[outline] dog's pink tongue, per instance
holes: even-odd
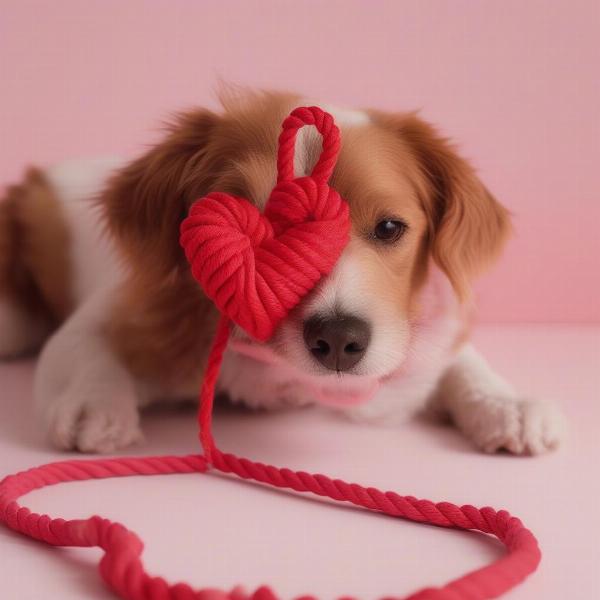
[[[270,364],[279,364],[284,369],[289,369],[291,380],[297,380],[299,385],[304,385],[309,388],[317,402],[326,405],[340,407],[348,407],[368,402],[378,390],[381,384],[380,380],[371,378],[354,376],[350,375],[341,377],[333,376],[309,376],[283,363],[281,358],[274,353],[272,349],[265,345],[234,338],[230,342],[230,346],[234,351],[256,360]]]
[[[314,386],[313,391],[318,402],[329,406],[346,407],[362,404],[371,400],[378,389],[380,384],[377,380],[368,379],[359,381],[346,382],[343,380],[325,385]]]

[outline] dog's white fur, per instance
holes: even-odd
[[[102,157],[98,158],[65,161],[46,169],[45,174],[61,203],[62,212],[68,227],[70,238],[70,259],[72,274],[72,291],[75,303],[80,306],[92,295],[103,288],[116,284],[124,274],[109,237],[103,234],[98,206],[93,200],[100,192],[106,180],[114,170],[124,165],[124,160],[117,157]]]
[[[365,279],[349,245],[333,273],[322,284],[303,309],[304,315],[328,313],[341,306],[350,314],[367,316],[373,325],[373,341],[357,373],[344,390],[335,376],[306,377],[302,368],[307,358],[298,324],[284,323],[280,333],[280,346],[286,359],[285,368],[273,354],[259,360],[232,344],[227,351],[219,386],[235,400],[254,406],[271,407],[283,404],[307,404],[317,396],[326,401],[334,387],[336,396],[379,388],[372,400],[364,405],[337,407],[354,419],[393,423],[429,402],[431,410],[450,417],[477,446],[488,453],[504,447],[515,453],[540,453],[558,446],[564,434],[563,421],[555,409],[545,403],[522,399],[497,375],[469,344],[455,355],[450,350],[459,329],[456,300],[445,277],[438,271],[428,282],[423,293],[425,316],[416,326],[391,319],[384,304],[360,283]],[[91,201],[110,172],[121,163],[116,159],[70,162],[47,170],[48,179],[61,199],[72,238],[71,245],[75,297],[79,307],[46,344],[41,355],[35,382],[35,404],[51,440],[59,447],[108,452],[141,439],[137,407],[155,399],[156,393],[134,380],[109,347],[103,332],[119,282],[125,274],[107,238],[102,236],[99,218]],[[0,357],[16,354],[40,335],[35,324],[24,322],[15,306],[0,300]],[[369,117],[359,111],[343,111],[328,107],[342,126],[361,126]],[[306,129],[298,138],[298,144],[306,149],[314,136]],[[295,168],[307,173],[312,165],[300,159]],[[311,156],[309,151],[296,153],[300,157]]]
[[[34,387],[34,398],[37,411],[52,443],[61,448],[75,447],[85,452],[109,452],[141,439],[138,409],[139,396],[135,382],[110,349],[103,332],[117,288],[125,274],[109,237],[103,234],[98,207],[93,201],[110,173],[124,162],[119,158],[108,157],[98,159],[69,161],[47,169],[46,176],[60,199],[71,237],[70,241],[73,295],[78,308],[44,346],[36,373]]]
[[[109,286],[91,295],[48,342],[42,352],[34,383],[34,396],[37,410],[52,442],[58,447],[69,448],[75,447],[84,452],[109,452],[132,443],[140,439],[138,404],[139,400],[135,382],[108,346],[102,330],[115,289]]]
[[[516,454],[538,454],[557,447],[565,435],[565,423],[563,417],[552,404],[520,397],[506,381],[492,370],[488,364],[472,345],[468,344],[459,353],[440,381],[439,391],[432,399],[430,407],[450,416],[455,424],[484,451],[491,452],[504,448]]]

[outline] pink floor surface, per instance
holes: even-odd
[[[570,424],[570,439],[557,453],[538,458],[480,455],[453,429],[417,421],[395,428],[380,428],[350,423],[317,409],[258,414],[225,409],[216,416],[215,433],[219,447],[273,464],[317,472],[424,498],[505,508],[522,519],[538,537],[544,555],[540,570],[508,597],[512,600],[593,600],[600,595],[600,328],[555,326],[487,326],[479,328],[475,339],[487,358],[527,395],[555,399],[563,408]],[[250,589],[267,582],[285,599],[309,592],[329,599],[350,593],[363,599],[404,595],[418,588],[443,582],[500,557],[502,547],[486,536],[422,526],[212,475],[184,475],[107,480],[63,485],[34,492],[21,501],[33,510],[67,518],[83,518],[95,513],[120,521],[138,533],[146,543],[145,558],[148,571],[198,586],[230,587],[241,582]],[[112,599],[94,568],[101,551],[49,548],[0,528],[0,571],[2,578],[1,600]],[[32,363],[0,364],[0,475],[66,457],[47,448],[31,418]],[[145,417],[146,443],[126,453],[140,455],[198,452],[193,411],[160,410]]]

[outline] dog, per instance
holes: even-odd
[[[60,448],[91,452],[111,452],[141,440],[140,408],[157,401],[195,399],[219,315],[192,277],[178,241],[179,226],[193,202],[215,189],[244,197],[262,209],[275,183],[277,141],[282,121],[295,106],[317,104],[333,114],[342,134],[342,151],[330,182],[350,204],[351,238],[336,266],[282,323],[268,343],[257,343],[236,329],[226,351],[218,389],[233,402],[264,408],[322,403],[357,420],[392,424],[422,409],[454,423],[481,451],[537,454],[556,448],[564,437],[564,419],[553,405],[521,397],[493,370],[469,342],[471,306],[469,290],[472,280],[498,256],[511,230],[509,213],[482,184],[472,167],[437,130],[414,113],[391,114],[373,110],[347,110],[317,103],[289,93],[224,94],[222,112],[198,109],[181,114],[170,125],[163,140],[131,163],[113,158],[66,162],[46,169],[30,168],[21,183],[10,188],[0,206],[0,357],[8,359],[42,348],[33,386],[36,411],[51,443]],[[295,167],[298,176],[310,173],[322,146],[314,128],[304,127],[297,137]]]

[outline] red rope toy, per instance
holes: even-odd
[[[181,241],[195,276],[223,314],[213,344],[200,395],[199,426],[204,455],[74,460],[52,463],[8,476],[0,484],[0,520],[12,529],[30,537],[57,546],[101,547],[105,553],[100,562],[100,573],[110,588],[125,600],[279,600],[272,590],[264,586],[247,595],[240,586],[229,592],[209,588],[194,590],[184,582],[174,585],[146,573],[141,560],[143,545],[139,538],[121,524],[96,516],[83,520],[52,519],[21,506],[15,501],[29,491],[57,483],[120,476],[204,472],[211,468],[243,478],[299,492],[308,492],[408,520],[440,526],[479,531],[494,535],[505,545],[509,553],[495,562],[438,588],[427,588],[408,596],[404,600],[480,600],[495,598],[514,587],[537,568],[541,556],[535,536],[507,511],[431,502],[325,477],[266,465],[219,451],[212,438],[211,423],[214,390],[232,320],[258,339],[267,340],[282,319],[335,263],[347,241],[349,228],[348,206],[328,184],[340,147],[339,131],[330,115],[316,107],[295,109],[284,122],[279,142],[278,182],[262,215],[246,200],[214,192],[193,206],[181,229]],[[294,179],[293,162],[296,133],[303,125],[314,125],[323,136],[323,152],[310,177]],[[296,600],[315,600],[311,595]]]

